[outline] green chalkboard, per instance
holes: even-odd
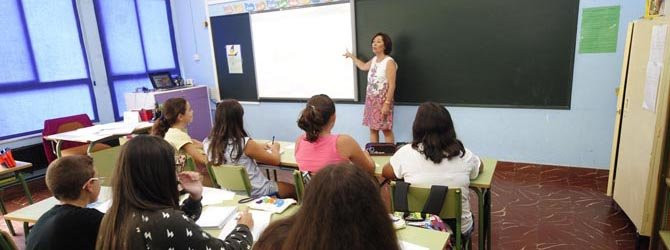
[[[390,55],[398,62],[396,98],[397,103],[419,103],[430,100],[449,105],[471,106],[541,108],[570,109],[570,103],[579,0],[422,0],[356,0],[355,7],[357,55],[364,60],[369,60],[372,56],[370,41],[374,34],[381,31],[390,35],[393,41],[393,51]],[[364,98],[368,72],[358,72],[360,98]]]

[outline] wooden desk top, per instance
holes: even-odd
[[[407,227],[396,231],[399,239],[411,243],[437,250],[444,248],[450,235],[448,233],[408,226]],[[39,219],[39,217],[54,206],[60,203],[57,199],[51,197],[49,198],[20,209],[5,215],[5,219],[10,220],[23,222],[34,223]],[[292,206],[281,214],[273,214],[271,221],[273,221],[288,217],[298,211],[299,206]],[[239,200],[246,196],[235,195],[233,199],[221,203],[220,206],[247,206],[238,204]],[[111,188],[107,187],[102,187],[99,201],[107,200],[111,192]],[[205,229],[210,235],[216,237],[220,234],[220,230]]]
[[[16,166],[12,168],[8,168],[3,165],[0,165],[0,175],[11,173],[25,169],[32,167],[32,163],[20,161],[16,161]]]
[[[85,143],[89,143],[122,136],[133,133],[142,133],[148,131],[153,125],[153,123],[147,122],[143,122],[137,123],[134,129],[131,133],[122,132],[118,129],[122,128],[123,122],[114,122],[116,123],[100,124],[94,126],[81,128],[76,130],[45,136],[42,138],[52,141],[69,141]]]
[[[490,158],[482,157],[484,168],[477,178],[471,180],[470,186],[477,188],[490,188],[493,177],[497,164],[497,160]],[[287,167],[298,168],[294,153],[295,146],[295,142],[277,141],[280,145],[282,153],[281,155],[280,164],[283,167]],[[374,156],[372,157],[375,162],[375,175],[381,175],[383,166],[384,166],[390,161],[390,156]],[[271,141],[268,140],[254,140],[263,144]]]

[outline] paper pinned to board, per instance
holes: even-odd
[[[665,50],[665,46],[667,34],[667,27],[666,23],[661,25],[654,25],[652,29],[651,42],[649,54],[649,62],[662,63]]]
[[[243,74],[242,60],[241,55],[241,45],[239,44],[234,44],[230,45],[226,45],[226,53],[228,66],[229,74]]]
[[[644,90],[644,99],[642,105],[643,109],[653,112],[657,111],[656,110],[656,104],[658,92],[658,89],[660,81],[661,73],[663,69],[663,64],[659,62],[655,62],[649,61],[647,67]]]

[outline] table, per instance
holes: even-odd
[[[491,249],[491,184],[497,163],[497,160],[491,158],[481,157],[484,167],[477,178],[471,180],[470,187],[478,195],[478,206],[479,210],[478,227],[479,236],[478,249]],[[283,167],[298,168],[294,153],[294,142],[279,141],[282,153],[279,166]],[[383,167],[389,162],[391,156],[372,156],[375,163],[375,175],[381,175]],[[268,140],[255,140],[260,143],[266,143],[271,142]]]
[[[32,164],[28,162],[16,161],[16,166],[12,168],[0,167],[0,180],[4,180],[13,177],[16,179],[11,181],[2,183],[3,187],[13,184],[17,183],[17,182],[21,184],[25,194],[30,204],[34,204],[33,203],[32,197],[26,182],[23,175],[20,171],[32,167]],[[11,234],[15,236],[15,233],[12,224],[5,218],[6,223]],[[0,211],[3,215],[8,213],[1,199],[0,201]]]
[[[404,228],[397,230],[398,239],[411,243],[426,247],[430,249],[439,250],[444,248],[450,235],[448,233],[408,226]],[[37,221],[39,217],[54,206],[60,203],[55,197],[51,197],[26,207],[20,209],[5,215],[5,219],[23,222],[26,238],[29,230],[28,225]],[[273,221],[290,216],[296,212],[299,207],[295,205],[280,214],[274,214],[271,219]],[[238,201],[247,196],[236,195],[233,199],[221,203],[220,206],[246,206],[238,204]],[[99,200],[109,199],[111,192],[111,188],[107,187],[102,187]],[[204,229],[212,236],[216,237],[220,234],[220,230],[216,229]]]
[[[123,122],[116,122],[114,123],[102,124],[89,127],[86,127],[71,131],[45,136],[44,139],[50,141],[56,142],[55,149],[56,157],[61,158],[61,146],[63,141],[71,141],[75,142],[88,143],[87,152],[89,156],[95,143],[102,141],[118,138],[127,135],[135,133],[146,133],[154,125],[149,122],[142,122],[135,124],[127,124]]]

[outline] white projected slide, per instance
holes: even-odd
[[[335,99],[345,99],[352,100],[356,99],[356,90],[354,64],[350,60],[342,56],[346,49],[353,51],[353,38],[351,14],[351,7],[349,3],[342,3],[319,6],[250,14],[258,95],[259,98],[297,99],[304,99],[316,94],[324,93]]]

